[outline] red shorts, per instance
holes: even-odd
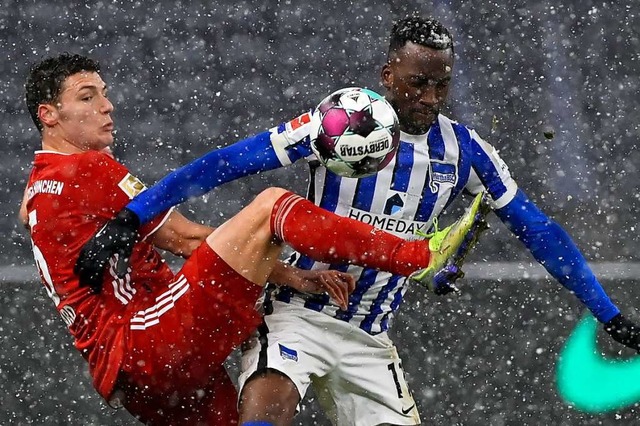
[[[236,390],[226,372],[223,363],[235,348],[248,337],[261,321],[261,316],[254,308],[262,289],[237,273],[212,250],[207,243],[203,243],[185,263],[172,284],[154,290],[136,310],[128,330],[126,354],[114,394],[132,414],[147,424],[233,424],[237,423]]]

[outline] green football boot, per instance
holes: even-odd
[[[460,278],[464,275],[460,268],[466,256],[477,242],[480,234],[487,229],[486,216],[490,210],[485,200],[485,192],[480,192],[474,199],[461,218],[451,225],[441,230],[436,229],[433,233],[420,235],[429,238],[430,261],[428,267],[419,270],[410,275],[409,279],[423,285],[436,294],[446,294],[452,291],[458,291],[454,283],[456,279]]]

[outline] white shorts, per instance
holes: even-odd
[[[407,386],[401,362],[394,344],[385,333],[373,336],[350,324],[300,306],[274,301],[272,314],[264,317],[266,327],[259,328],[267,333],[256,337],[245,346],[241,364],[242,372],[239,378],[240,392],[249,377],[257,371],[272,369],[279,371],[291,379],[296,386],[302,400],[309,385],[313,384],[318,401],[334,425],[370,426],[384,424],[411,425],[420,424],[420,418],[413,398]]]

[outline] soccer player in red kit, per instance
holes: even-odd
[[[354,282],[340,271],[302,272],[278,262],[283,242],[320,261],[360,264],[407,276],[420,269],[439,270],[480,227],[479,200],[462,220],[438,234],[444,241],[442,251],[426,241],[406,241],[350,219],[340,218],[283,189],[271,188],[260,193],[252,203],[216,229],[193,223],[174,211],[166,212],[139,229],[139,239],[134,245],[125,274],[117,270],[118,258],[111,258],[107,270],[99,275],[74,274],[74,266],[84,244],[115,215],[121,224],[136,219],[120,211],[145,186],[111,155],[114,125],[111,116],[113,109],[96,62],[84,56],[65,54],[44,60],[32,67],[26,83],[26,98],[29,111],[42,136],[42,150],[37,151],[25,194],[25,215],[32,238],[35,260],[47,291],[74,338],[74,344],[88,362],[95,388],[112,405],[121,405],[146,424],[236,424],[236,393],[222,362],[261,322],[259,313],[253,308],[267,279],[326,292],[344,306]],[[158,247],[187,258],[182,268],[174,274],[154,248]]]

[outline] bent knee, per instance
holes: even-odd
[[[254,200],[254,202],[265,203],[273,205],[277,200],[289,191],[283,188],[277,187],[269,187],[258,194]]]
[[[266,218],[270,217],[273,209],[278,200],[289,191],[278,187],[271,187],[264,190],[257,195],[251,203],[246,207],[252,211],[253,218],[254,217],[264,216]]]

